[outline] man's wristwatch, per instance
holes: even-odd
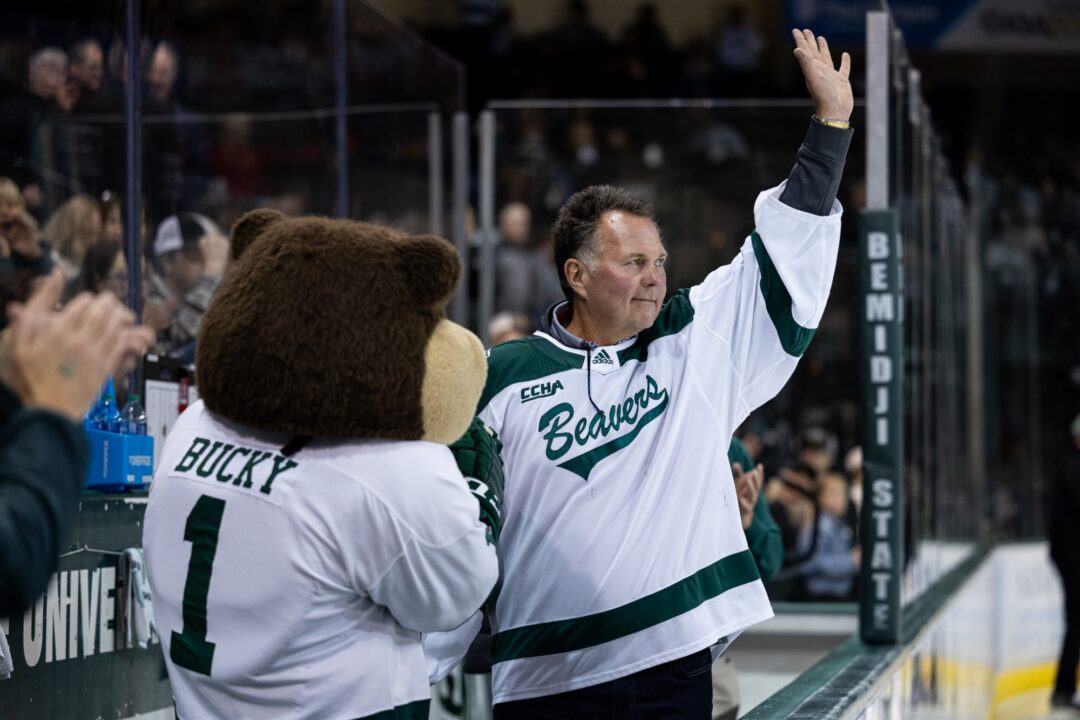
[[[839,129],[850,129],[850,122],[845,120],[827,119],[821,118],[813,114],[812,119],[819,124],[829,127]]]

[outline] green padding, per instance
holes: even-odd
[[[759,235],[755,230],[751,236],[754,253],[761,272],[760,288],[765,300],[768,313],[778,333],[784,351],[793,356],[800,357],[806,350],[816,330],[800,326],[793,318],[791,311],[792,299],[775,268]]]
[[[731,589],[759,579],[758,570],[749,550],[728,556],[682,580],[654,593],[617,608],[582,617],[521,627],[495,634],[493,641],[493,662],[497,663],[522,658],[574,651],[609,642],[657,625],[687,612]]]
[[[428,720],[430,711],[430,700],[426,699],[395,707],[389,710],[384,711],[357,719],[360,720]]]

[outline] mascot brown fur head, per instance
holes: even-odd
[[[366,223],[310,217],[291,218],[272,210],[255,210],[243,216],[233,228],[231,240],[233,263],[201,323],[196,359],[198,393],[210,410],[231,420],[257,429],[316,437],[399,439],[452,443],[464,433],[474,413],[487,375],[481,342],[470,332],[446,319],[445,308],[462,272],[457,253],[447,241],[433,236],[410,236],[390,228]]]

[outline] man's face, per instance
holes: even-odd
[[[197,284],[203,273],[204,264],[197,248],[185,248],[162,257],[162,272],[165,279],[180,296],[184,295]]]
[[[819,503],[822,509],[835,517],[842,518],[847,510],[847,494],[846,482],[841,479],[831,478],[822,485],[819,495]]]
[[[160,103],[168,100],[172,92],[173,85],[175,84],[177,73],[176,61],[171,52],[160,46],[153,54],[151,65],[148,75],[148,83],[152,94]]]
[[[666,276],[665,265],[667,254],[655,224],[650,219],[618,211],[609,211],[602,216],[597,233],[597,256],[594,270],[587,270],[583,279],[584,289],[583,295],[590,313],[600,324],[609,340],[625,338],[645,330],[655,322],[666,292]]]
[[[102,49],[96,43],[84,46],[81,51],[80,56],[71,63],[69,70],[70,75],[92,92],[97,93],[101,88],[104,75],[104,59]]]
[[[515,245],[526,245],[529,238],[529,228],[531,220],[531,213],[528,207],[521,203],[515,203],[503,209],[500,218],[500,231],[505,241]]]
[[[30,79],[30,91],[39,97],[47,99],[55,98],[63,86],[66,79],[66,67],[61,63],[49,61],[40,64],[32,73]]]

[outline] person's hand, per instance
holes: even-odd
[[[156,333],[160,333],[171,325],[176,305],[175,299],[169,298],[158,298],[154,297],[147,300],[144,304],[142,322]]]
[[[94,296],[87,293],[80,294],[58,313],[53,310],[64,288],[63,274],[56,270],[42,283],[25,305],[15,304],[8,310],[11,317],[10,331],[4,340],[0,362],[3,378],[26,406],[51,410],[79,423],[96,398],[106,378],[131,357],[142,353],[153,339],[148,328],[134,325],[132,313],[108,292]]]
[[[30,260],[36,260],[42,256],[42,247],[37,241],[34,231],[35,223],[26,212],[19,210],[11,218],[0,223],[0,235],[6,248],[7,252],[0,251],[0,255],[7,255],[11,253],[16,253]]]
[[[744,472],[740,463],[732,463],[732,470],[737,498],[739,506],[743,530],[749,529],[753,521],[753,515],[758,496],[764,481],[764,470],[763,465],[759,464],[750,472]]]
[[[199,241],[199,246],[204,263],[204,274],[211,277],[221,277],[225,272],[229,258],[230,246],[228,238],[216,233],[211,233],[202,236]]]
[[[812,31],[792,29],[792,33],[796,46],[794,53],[798,61],[814,106],[814,115],[823,120],[848,121],[854,105],[852,89],[849,80],[851,60],[847,52],[842,53],[840,68],[836,69],[825,37],[816,37]]]
[[[451,452],[472,493],[479,503],[479,518],[488,528],[488,544],[496,544],[502,527],[501,512],[504,485],[503,464],[501,457],[502,444],[494,430],[487,426],[476,416],[462,437],[449,446]]]

